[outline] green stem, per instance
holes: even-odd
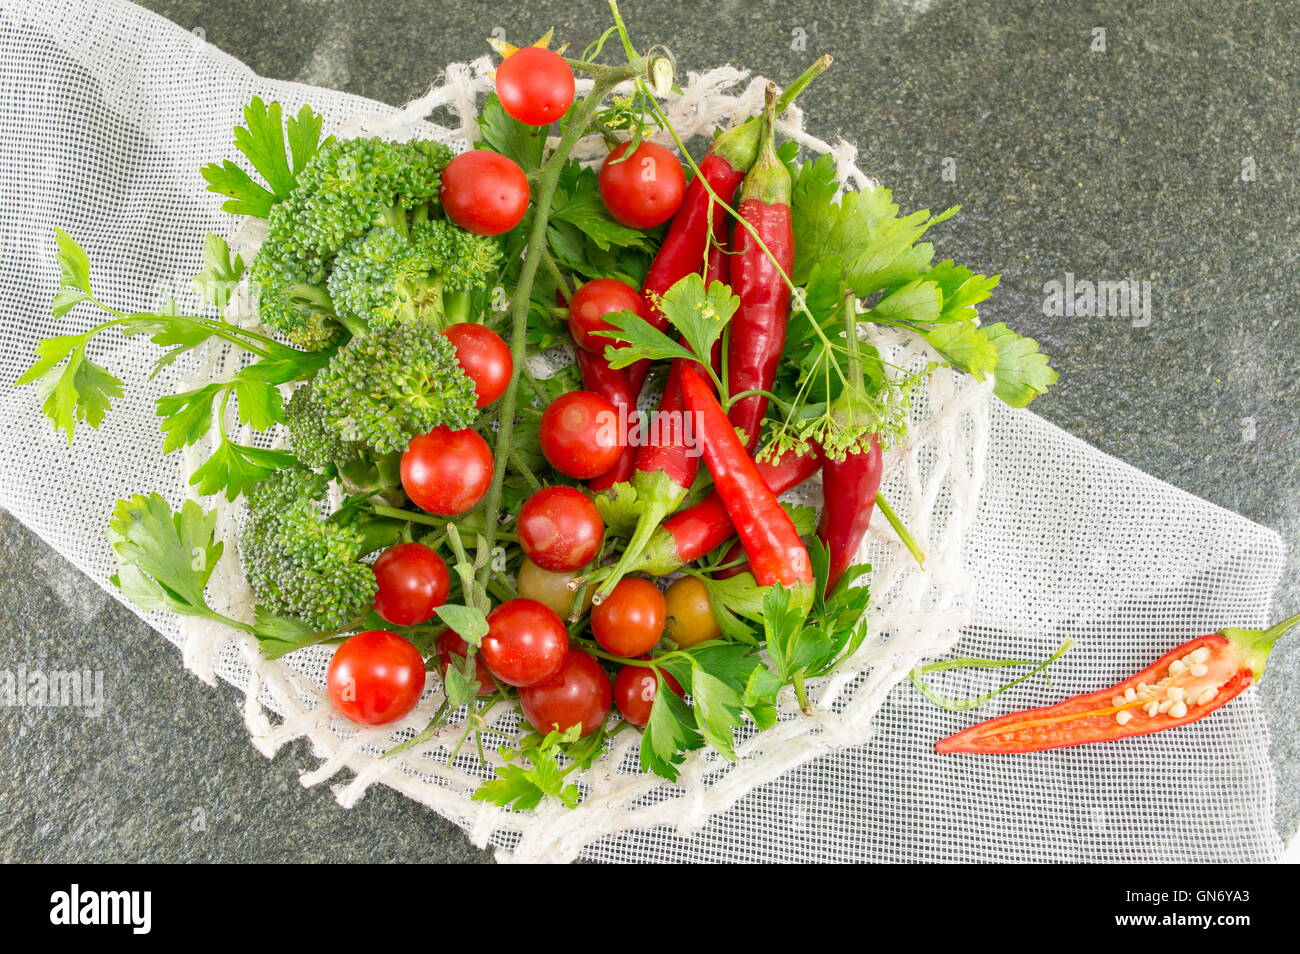
[[[534,490],[538,490],[542,488],[542,484],[537,476],[524,460],[521,453],[516,446],[512,446],[510,454],[511,462]]]
[[[919,566],[924,567],[925,554],[882,494],[877,492],[875,500],[876,507],[886,518],[897,535],[913,556]]]
[[[813,709],[806,690],[803,671],[799,670],[793,676],[792,683],[800,709],[807,717],[813,715]]]
[[[637,76],[645,65],[639,59],[622,67],[606,68],[596,74],[592,90],[576,107],[560,141],[544,165],[534,199],[534,215],[525,256],[512,300],[511,321],[511,354],[513,366],[509,386],[500,399],[499,424],[494,458],[496,465],[485,503],[485,538],[489,547],[494,542],[499,521],[504,478],[512,440],[519,379],[525,358],[527,323],[532,287],[546,248],[549,214],[561,173],[573,148],[585,133],[606,94],[620,82]],[[479,569],[480,585],[485,583],[490,571],[490,560]]]
[[[568,281],[548,248],[545,248],[542,255],[542,262],[555,281],[567,305],[572,300],[572,290]]]

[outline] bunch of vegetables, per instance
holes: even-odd
[[[158,400],[165,453],[212,438],[213,453],[192,476],[197,492],[246,502],[237,551],[257,605],[248,618],[227,618],[209,607],[204,591],[225,544],[214,537],[215,516],[189,500],[176,512],[157,494],[119,501],[110,524],[119,587],[139,605],[222,621],[253,636],[272,659],[316,643],[336,645],[328,676],[329,701],[344,717],[369,726],[405,718],[419,703],[431,669],[443,690],[426,729],[398,749],[426,741],[463,706],[464,742],[479,735],[494,707],[513,704],[532,728],[476,797],[524,809],[549,796],[576,803],[569,773],[599,757],[610,734],[640,730],[642,767],[673,780],[686,753],[706,745],[734,759],[733,732],[744,722],[772,726],[784,687],[811,713],[805,682],[829,673],[864,641],[868,567],[853,563],[875,509],[923,557],[879,492],[882,455],[906,430],[910,395],[941,362],[993,383],[1004,402],[1023,407],[1056,379],[1036,344],[1001,325],[979,325],[976,310],[998,281],[935,256],[924,234],[956,211],[901,214],[886,189],[842,192],[828,157],[805,161],[776,138],[776,118],[830,60],[818,60],[782,94],[769,87],[765,112],[721,132],[697,163],[659,106],[673,84],[670,58],[637,53],[614,6],[615,24],[580,57],[501,43],[495,90],[478,116],[482,140],[457,157],[439,143],[329,138],[309,107],[285,118],[278,104],[252,100],[234,141],[247,166],[229,160],[202,171],[226,211],[264,221],[265,241],[247,258],[213,234],[205,240],[201,314],[120,312],[95,297],[87,257],[67,233],[57,235],[62,279],[54,314],[85,304],[108,313],[102,325],[42,342],[23,383],[38,383],[49,418],[71,439],[78,421],[97,427],[123,384],[87,354],[92,338],[109,331],[148,336],[163,349],[153,374],[210,341],[239,349],[248,358],[234,376]],[[924,337],[938,357],[922,371],[891,367],[859,332],[874,323]],[[822,516],[777,498],[819,471],[827,491]],[[571,160],[573,145],[594,131],[611,144],[598,172]],[[529,352],[571,348],[576,362],[546,378],[530,370]],[[649,427],[632,412],[657,367],[658,409]],[[615,37],[626,56],[616,66],[597,62]],[[575,100],[575,71],[592,77],[591,91]],[[239,307],[245,288],[255,304],[255,321]],[[663,131],[677,152],[650,138]]]

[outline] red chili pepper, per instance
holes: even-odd
[[[636,570],[653,575],[664,575],[675,571],[683,565],[699,559],[734,536],[736,531],[721,497],[715,490],[698,503],[673,515],[660,526],[643,552]],[[801,455],[788,453],[773,461],[756,461],[759,474],[774,495],[778,495],[802,483],[813,475],[821,465],[821,454],[813,447]]]
[[[882,474],[883,455],[878,436],[870,433],[863,448],[861,440],[839,453],[828,453],[822,469],[824,502],[817,533],[827,547],[829,557],[828,592],[853,562],[870,523]],[[847,357],[845,387],[834,403],[831,414],[841,424],[843,433],[866,430],[872,422],[869,398],[865,391],[857,319],[856,299],[850,290],[844,294],[844,322]]]
[[[618,562],[593,595],[593,602],[598,605],[606,598],[617,584],[637,563],[643,551],[664,519],[681,505],[692,485],[698,472],[700,458],[687,431],[679,380],[686,364],[680,359],[672,362],[658,410],[648,429],[648,443],[638,448],[630,483],[636,495],[637,523]]]
[[[651,323],[662,331],[667,325],[655,301],[686,275],[700,270],[707,248],[717,248],[726,244],[729,214],[718,207],[704,186],[705,181],[719,199],[730,206],[746,173],[758,157],[762,132],[761,117],[754,117],[718,135],[699,165],[699,173],[688,186],[681,206],[672,221],[662,244],[644,279],[643,290],[651,315]],[[784,92],[776,104],[777,115],[784,111],[811,81],[831,64],[831,56],[823,56],[816,61]],[[645,361],[628,369],[634,392],[638,394],[646,372]],[[714,241],[708,242],[711,221]],[[725,273],[719,280],[726,282]]]
[[[734,252],[730,266],[732,287],[741,302],[729,326],[727,362],[729,394],[738,395],[752,390],[769,391],[773,383],[785,340],[790,304],[790,290],[786,280],[793,267],[794,247],[790,202],[792,185],[789,170],[776,154],[774,140],[774,104],[769,86],[769,107],[765,114],[764,135],[760,153],[741,187],[739,213],[762,241],[761,246],[749,229],[738,223],[734,232]],[[733,402],[728,413],[733,425],[744,430],[748,451],[753,452],[769,400],[763,394],[751,394]]]
[[[883,455],[879,441],[873,434],[868,452],[850,453],[841,461],[826,460],[822,466],[824,499],[817,535],[826,544],[830,557],[827,585],[828,592],[855,561],[858,550],[869,526],[881,480]]]
[[[1073,697],[1053,706],[1005,715],[979,724],[936,743],[937,753],[1022,753],[1111,740],[1153,733],[1196,721],[1218,709],[1261,678],[1274,642],[1300,621],[1298,614],[1266,630],[1227,629],[1186,642],[1141,672],[1108,689]]]
[[[611,368],[605,356],[578,348],[576,361],[581,372],[584,389],[595,392],[606,398],[630,420],[632,414],[636,409],[635,399],[624,370]],[[628,481],[633,473],[637,449],[628,442],[625,435],[624,448],[614,467],[606,473],[587,481],[587,487],[596,492],[606,489],[616,483]]]
[[[757,582],[764,586],[777,584],[806,591],[800,598],[811,598],[812,570],[808,554],[789,515],[784,511],[740,441],[713,393],[692,368],[682,366],[680,382],[686,409],[695,416],[706,462],[712,475],[716,490],[723,502],[748,556]]]

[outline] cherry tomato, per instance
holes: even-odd
[[[507,114],[522,123],[533,126],[547,126],[562,117],[573,103],[575,96],[575,81],[572,71],[561,56],[553,51],[537,47],[524,47],[507,57],[496,70],[495,84],[497,94]]]
[[[447,600],[450,588],[449,573],[443,560],[432,549],[419,543],[399,543],[384,551],[372,566],[378,585],[374,605],[375,612],[386,621],[399,626],[417,625],[431,619],[436,607],[443,605]]]
[[[658,643],[664,631],[666,616],[665,596],[648,580],[637,577],[627,577],[619,582],[604,601],[593,607],[591,615],[591,628],[598,643],[608,652],[631,658],[646,653]]]
[[[648,320],[644,300],[638,292],[625,283],[615,279],[599,278],[585,284],[575,292],[569,305],[569,329],[576,344],[588,351],[603,354],[607,345],[622,346],[623,343],[593,334],[598,331],[613,330],[613,326],[604,320],[606,315],[621,311],[631,311]]]
[[[705,640],[719,638],[722,634],[713,614],[707,587],[695,577],[685,576],[670,584],[665,593],[667,635],[680,647],[688,647]]]
[[[441,663],[444,680],[448,670],[453,663],[453,656],[465,657],[468,652],[468,644],[456,633],[449,629],[443,631],[437,638],[436,645]],[[474,657],[476,665],[476,677],[479,684],[478,697],[492,694],[497,689],[481,653],[476,653]]]
[[[614,701],[625,720],[642,729],[648,724],[652,707],[658,688],[658,680],[653,670],[647,667],[628,665],[621,668],[615,679],[613,690]],[[664,677],[671,690],[679,696],[685,695],[677,679],[665,671]]]
[[[455,348],[458,362],[464,371],[474,382],[477,395],[476,407],[483,408],[498,399],[508,387],[513,368],[513,361],[509,348],[500,336],[490,329],[480,324],[467,322],[451,325],[443,333],[452,343]]]
[[[618,161],[625,153],[629,144],[624,143],[614,149],[605,160],[599,173],[599,189],[605,205],[614,219],[631,228],[649,229],[662,224],[675,214],[682,202],[686,186],[684,173],[680,161],[666,147],[644,140],[626,160]]]
[[[442,426],[413,439],[401,460],[400,471],[403,488],[410,499],[426,512],[447,516],[463,513],[476,505],[487,491],[493,475],[493,457],[485,440],[470,428],[455,432]]]
[[[620,428],[618,411],[610,401],[595,392],[580,390],[564,394],[552,401],[543,414],[539,427],[539,441],[544,457],[561,473],[576,479],[586,479],[599,476],[612,468],[622,452],[623,432]]]
[[[544,681],[557,672],[563,663],[568,645],[568,633],[559,616],[552,610],[537,601],[517,597],[502,604],[488,615],[489,632],[482,640],[480,652],[490,671],[503,682],[518,687],[529,686]]]
[[[521,708],[526,719],[537,730],[544,733],[557,729],[563,731],[581,723],[583,736],[589,735],[603,725],[609,713],[612,697],[610,679],[597,661],[583,650],[570,647],[558,671],[548,679],[520,690],[519,695]]]
[[[500,235],[512,229],[522,220],[529,202],[529,188],[526,175],[516,162],[504,156],[486,149],[475,149],[454,157],[442,171],[440,190],[443,208],[448,218],[457,225],[471,232],[484,235]]]
[[[420,653],[410,642],[391,632],[380,630],[368,630],[352,636],[338,647],[327,670],[327,687],[329,698],[335,709],[350,720],[365,725],[381,725],[397,720],[408,714],[417,704],[425,684],[425,665]]]
[[[553,572],[540,568],[525,556],[518,574],[517,589],[520,596],[538,601],[547,606],[564,619],[572,612],[576,593],[567,586],[577,575],[572,572]],[[590,585],[583,588],[584,598],[578,612],[578,617],[591,608],[595,587]]]
[[[517,521],[517,530],[520,544],[526,556],[540,568],[553,572],[575,571],[588,563],[597,555],[604,533],[604,523],[594,503],[586,495],[572,487],[554,486],[541,489],[531,495],[520,510]]]

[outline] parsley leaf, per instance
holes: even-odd
[[[472,800],[486,802],[523,811],[535,808],[547,796],[558,798],[569,807],[575,807],[581,797],[576,785],[565,782],[567,775],[583,763],[574,759],[567,768],[561,768],[557,760],[567,744],[579,742],[582,725],[575,725],[563,732],[552,731],[540,739],[535,736],[525,738],[517,749],[502,747],[499,751],[508,764],[496,768],[498,777],[481,785],[472,795]],[[522,759],[528,763],[526,768],[517,762]]]
[[[478,120],[483,142],[475,145],[485,144],[494,150],[518,163],[526,172],[538,169],[541,165],[545,142],[545,128],[531,127],[513,118],[507,113],[494,92],[487,99],[482,108]]]
[[[1047,390],[1060,376],[1049,366],[1048,357],[1040,352],[1037,341],[1012,331],[1000,323],[982,329],[997,351],[994,388],[996,396],[1012,407],[1025,407],[1037,396]]]
[[[198,487],[198,492],[205,496],[224,492],[229,500],[234,500],[275,471],[293,464],[296,460],[290,452],[277,449],[267,449],[237,444],[224,439],[210,458],[191,475],[189,483]]]
[[[304,105],[295,116],[282,124],[282,108],[276,101],[266,105],[260,97],[254,97],[244,108],[245,125],[234,127],[234,144],[264,180],[265,186],[255,181],[246,171],[231,160],[205,166],[200,171],[210,191],[230,197],[221,207],[229,213],[266,218],[272,206],[286,198],[295,186],[298,173],[318,150],[333,139],[320,140],[323,118]]]
[[[145,609],[165,609],[178,614],[203,617],[242,626],[213,611],[206,603],[204,593],[207,583],[223,551],[223,544],[214,538],[217,514],[204,512],[194,501],[188,500],[175,515],[164,498],[155,493],[148,496],[137,495],[117,502],[110,524],[108,538],[118,564],[118,571],[110,580],[135,604]]]

